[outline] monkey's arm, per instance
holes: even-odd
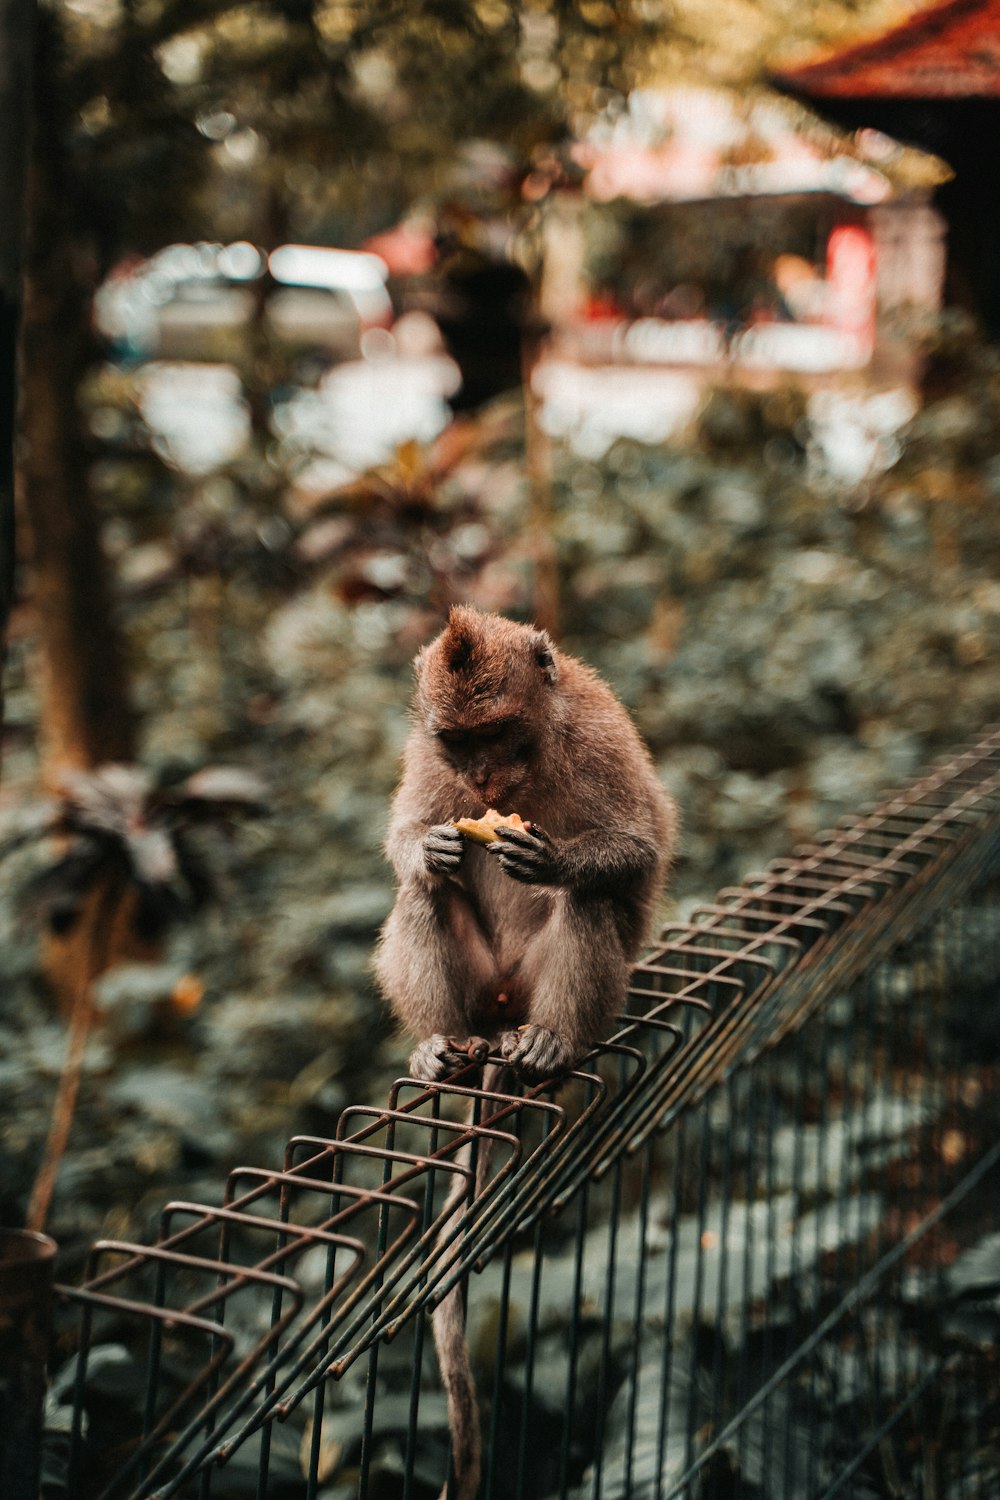
[[[404,774],[395,796],[384,848],[401,888],[415,881],[424,887],[438,885],[442,877],[456,874],[466,848],[462,838],[450,822],[460,794],[451,776],[443,773],[438,759],[429,751],[426,738],[415,730],[408,741],[404,754]]]
[[[514,829],[504,830],[502,838],[488,848],[510,877],[523,883],[564,887],[586,894],[610,893],[641,884],[652,876],[664,855],[653,837],[626,831],[595,828],[566,839],[555,839],[533,823],[524,833]]]

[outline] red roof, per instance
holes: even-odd
[[[917,13],[907,21],[872,39],[800,67],[775,74],[778,85],[800,95],[819,98],[854,98],[959,99],[1000,96],[1000,0],[949,0]]]

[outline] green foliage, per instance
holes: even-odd
[[[87,226],[102,266],[127,249],[146,252],[174,238],[210,236],[218,228],[260,238],[276,208],[282,232],[316,236],[348,215],[363,231],[389,222],[417,199],[456,192],[456,161],[464,141],[489,140],[508,150],[515,175],[529,166],[533,153],[631,86],[639,57],[663,24],[643,19],[636,6],[610,7],[585,0],[515,5],[501,0],[423,0],[402,6],[390,0],[269,0],[241,5],[225,0],[72,7],[60,0],[45,12],[54,45],[43,63],[56,81],[62,116],[46,123],[66,144],[78,229]]]
[[[158,936],[183,913],[200,906],[212,892],[211,874],[191,831],[207,823],[228,831],[238,818],[261,811],[264,791],[258,779],[233,768],[207,767],[185,779],[157,785],[141,766],[110,764],[89,772],[65,773],[58,801],[53,805],[46,824],[39,821],[36,831],[57,834],[61,849],[32,882],[26,896],[29,910],[43,919],[53,932],[64,934],[76,926],[89,893],[110,882],[115,892],[131,889],[136,897],[136,927],[143,938]]]

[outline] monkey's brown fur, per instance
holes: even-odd
[[[397,1017],[419,1040],[409,1062],[413,1077],[439,1079],[494,1050],[529,1079],[546,1078],[574,1065],[607,1030],[624,1001],[630,967],[641,946],[672,855],[676,817],[632,722],[611,691],[590,668],[556,649],[545,633],[494,615],[453,607],[446,629],[418,655],[416,710],[385,846],[400,884],[376,954],[376,973]],[[434,1310],[434,1333],[452,1428],[455,1500],[474,1500],[479,1476],[478,1411],[463,1324],[462,1288],[457,1285]],[[452,825],[453,819],[481,816],[489,807],[524,818],[527,831],[506,830],[491,846],[470,845]],[[447,1204],[440,1243],[449,1243],[458,1197]],[[491,1064],[484,1086],[496,1088],[504,1068]]]
[[[405,750],[403,777],[394,802],[385,848],[400,881],[396,903],[382,931],[375,971],[397,1017],[419,1040],[410,1065],[414,1076],[439,1078],[469,1061],[450,1044],[482,1037],[530,1078],[549,1076],[574,1064],[607,1029],[625,997],[628,973],[642,943],[671,858],[675,824],[673,808],[627,713],[604,682],[584,664],[555,648],[543,631],[457,606],[443,632],[417,656],[416,719]],[[480,817],[488,807],[519,814],[530,826],[524,835],[511,831],[487,848],[470,844],[450,825],[453,818]]]

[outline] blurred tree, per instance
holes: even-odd
[[[33,78],[35,121],[29,164],[18,486],[26,540],[28,584],[39,648],[42,775],[55,788],[62,774],[134,759],[135,727],[127,690],[126,661],[89,473],[93,453],[78,402],[81,381],[98,356],[90,322],[93,290],[124,248],[155,248],[164,233],[181,227],[197,134],[173,107],[169,90],[126,14],[103,27],[77,25],[47,7],[40,12]],[[116,933],[103,947],[107,967],[134,950],[127,920],[117,910],[125,898],[108,883],[72,932],[48,939],[44,964],[63,1012],[72,1011],[77,982],[101,944],[100,927]]]
[[[94,288],[123,250],[154,248],[166,232],[183,227],[184,188],[191,179],[196,132],[173,107],[168,86],[126,16],[107,28],[116,38],[116,50],[107,50],[104,32],[69,27],[52,9],[41,11],[34,77],[36,126],[31,150],[23,344],[23,398],[19,484],[27,535],[30,587],[41,651],[43,756],[48,779],[67,767],[83,768],[133,757],[134,730],[126,686],[124,652],[112,605],[112,592],[87,478],[93,451],[77,404],[81,380],[98,355],[90,323]]]
[[[77,388],[92,356],[89,332],[89,277],[74,219],[78,205],[61,130],[64,111],[53,54],[58,41],[47,19],[41,30],[36,77],[37,128],[32,155],[24,330],[24,398],[20,469],[20,489],[28,535],[31,593],[41,648],[43,741],[48,773],[70,766],[87,767],[106,760],[132,757],[132,726],[125,698],[121,645],[113,619],[96,515],[87,498],[87,448],[77,404]]]
[[[205,13],[202,22],[160,52],[187,110],[214,141],[218,174],[211,184],[218,201],[211,211],[227,235],[261,235],[264,245],[278,234],[323,241],[365,235],[391,222],[415,202],[465,196],[472,207],[510,207],[509,191],[543,144],[562,139],[583,108],[595,112],[633,82],[635,56],[659,27],[640,19],[640,6],[617,5],[613,26],[585,0],[525,3],[521,0],[418,0],[406,6],[383,0],[273,0],[267,5],[233,5],[222,16]]]
[[[5,633],[13,600],[15,535],[14,514],[14,436],[17,395],[17,348],[21,314],[24,207],[35,0],[0,0],[0,221],[6,228],[0,239],[0,726],[3,720],[2,674]]]

